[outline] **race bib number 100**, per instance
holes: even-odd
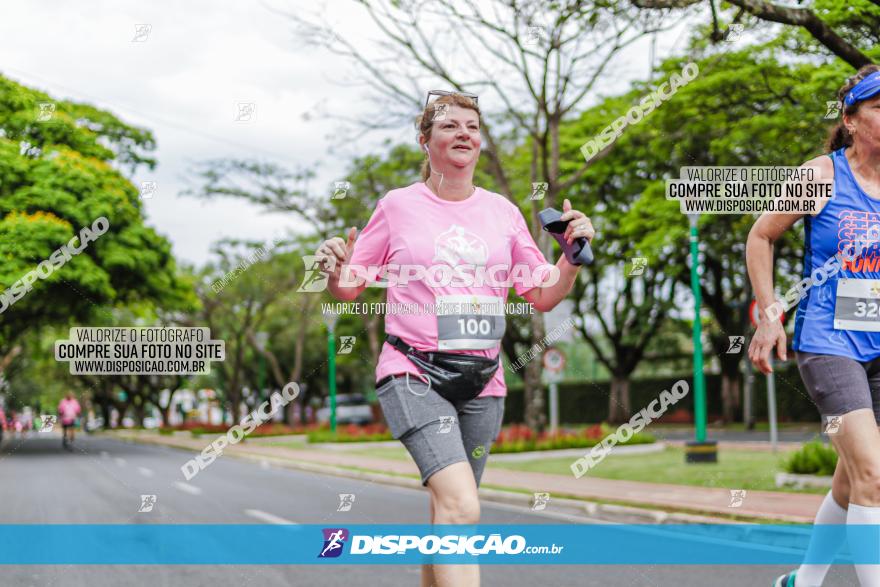
[[[504,300],[500,297],[480,295],[450,295],[446,296],[436,296],[436,310],[438,341],[438,350],[458,350],[491,349],[499,345],[505,331]]]
[[[840,278],[837,284],[834,323],[834,328],[842,330],[869,331],[880,331],[880,280],[874,279],[862,279]]]

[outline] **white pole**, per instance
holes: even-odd
[[[550,416],[550,425],[551,433],[555,433],[557,431],[559,424],[559,414],[558,391],[558,386],[556,382],[551,382],[549,386]]]
[[[777,428],[776,405],[775,384],[774,372],[771,371],[767,376],[768,419],[769,419],[771,448],[774,453],[777,451],[778,433]],[[770,362],[771,370],[773,366],[773,360],[771,356]]]

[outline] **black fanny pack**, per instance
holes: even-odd
[[[498,358],[492,359],[478,356],[436,351],[420,351],[407,344],[395,335],[387,335],[386,341],[402,353],[428,377],[430,388],[449,401],[465,401],[477,397],[493,377],[499,366]]]

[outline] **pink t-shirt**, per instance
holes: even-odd
[[[72,423],[81,412],[81,407],[75,398],[71,399],[63,398],[58,405],[58,412],[60,415],[62,424],[67,424]]]
[[[437,196],[423,183],[419,182],[393,191],[378,201],[372,217],[357,238],[348,268],[351,274],[372,283],[384,281],[388,284],[385,317],[386,332],[397,336],[417,349],[459,352],[493,358],[499,355],[508,291],[512,284],[518,296],[552,278],[555,267],[549,264],[533,240],[523,215],[515,205],[501,195],[478,188],[464,201],[446,201]],[[420,370],[386,341],[382,348],[376,371],[377,382],[389,374],[404,373],[419,374]],[[482,396],[505,396],[504,362],[482,392]],[[424,267],[424,276],[419,276],[414,266]]]

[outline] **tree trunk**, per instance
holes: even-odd
[[[0,374],[2,374],[5,370],[11,363],[22,351],[22,347],[20,345],[16,345],[7,352],[6,351],[0,352]]]
[[[746,346],[738,353],[724,353],[719,356],[722,376],[721,381],[722,417],[725,423],[730,423],[736,420],[737,415],[742,403],[741,394],[741,380],[740,365]],[[713,341],[714,348],[722,348],[726,340],[717,344]]]
[[[542,385],[540,379],[542,365],[541,360],[540,353],[525,365],[524,389],[525,411],[524,417],[526,425],[532,430],[538,433],[542,432],[546,425],[546,416]],[[531,316],[532,334],[531,341],[534,349],[544,339],[543,313],[537,312]]]
[[[721,378],[722,387],[721,391],[722,401],[723,419],[725,423],[730,423],[734,421],[741,404],[741,390],[739,373],[732,374],[722,373],[722,380]]]
[[[167,427],[169,426],[170,400],[169,405],[164,407],[160,406],[159,407],[160,416],[162,421],[162,427]]]
[[[142,427],[145,416],[145,404],[141,402],[134,402],[133,405],[133,414],[135,422],[135,426],[139,426]]]
[[[110,429],[111,405],[110,401],[106,399],[102,399],[99,404],[103,420],[103,429]]]
[[[629,378],[624,376],[617,375],[613,375],[611,382],[611,392],[609,398],[609,414],[608,418],[609,422],[623,422],[628,420],[631,414],[631,405],[629,385]]]
[[[241,420],[241,414],[240,405],[242,400],[241,389],[239,389],[234,392],[229,394],[230,408],[232,422],[237,423]]]

